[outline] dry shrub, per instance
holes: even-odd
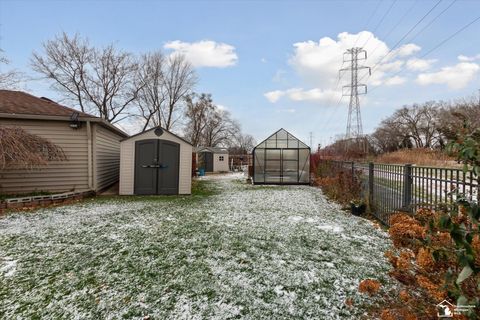
[[[445,290],[440,287],[444,284],[443,282],[439,283],[434,283],[426,276],[421,275],[417,275],[416,279],[419,286],[427,291],[430,296],[436,300],[434,301],[441,301],[447,297],[447,293],[446,290]]]
[[[319,163],[315,172],[316,177],[315,180],[315,185],[320,186],[323,192],[331,199],[342,204],[347,204],[352,200],[360,198],[361,194],[361,183],[357,176],[354,176],[351,170],[346,170],[337,164],[326,162]]]
[[[8,167],[17,168],[33,168],[31,167],[46,165],[50,161],[63,161],[67,159],[61,147],[58,146],[46,139],[30,133],[19,127],[0,127],[0,169],[10,168]]]
[[[434,270],[435,268],[435,262],[432,254],[430,249],[428,248],[420,248],[417,254],[416,259],[418,265],[426,271],[430,272]]]
[[[458,297],[454,282],[456,277],[446,277],[451,272],[460,272],[461,268],[457,259],[457,248],[449,232],[441,230],[438,224],[443,213],[429,209],[421,209],[413,216],[402,213],[398,213],[392,216],[389,232],[395,248],[385,252],[385,256],[393,268],[389,271],[389,275],[400,282],[399,290],[390,292],[384,301],[383,310],[378,308],[376,316],[382,319],[436,319],[436,310],[435,305],[447,297],[454,302]],[[480,290],[478,286],[479,276],[469,278],[462,282],[461,289],[464,295],[470,297],[480,297]],[[473,237],[471,243],[476,265],[480,267],[480,234]],[[465,224],[474,228],[478,226]]]
[[[408,290],[401,290],[399,294],[400,299],[404,302],[406,302],[410,300],[411,298],[410,294],[406,291]]]
[[[381,314],[380,319],[383,320],[414,320],[418,319],[415,315],[410,312],[407,308],[397,308],[393,309],[384,309]]]
[[[405,164],[412,164],[430,166],[456,166],[455,158],[449,156],[445,153],[439,150],[423,149],[403,149],[394,152],[383,154],[379,156],[374,161],[382,163]]]
[[[480,235],[475,235],[472,240],[472,244],[471,242],[472,247],[475,257],[475,263],[476,267],[480,268]]]
[[[407,271],[411,270],[412,260],[415,256],[415,255],[411,250],[407,249],[401,251],[399,256],[398,257],[397,261],[396,268],[403,271]]]
[[[372,279],[366,279],[362,281],[361,281],[359,285],[359,292],[368,294],[371,296],[375,295],[379,290],[381,285],[379,284],[381,283],[376,280]]]
[[[426,228],[422,226],[419,222],[412,217],[406,214],[402,213],[397,213],[392,216],[390,221],[391,225],[389,232],[391,238],[393,242],[396,247],[406,247],[411,249],[417,251],[419,244],[419,240],[424,240],[426,235]]]

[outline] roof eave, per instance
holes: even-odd
[[[70,117],[66,116],[54,116],[46,115],[24,114],[0,113],[0,118],[7,119],[13,119],[36,120],[41,120],[62,121],[71,121]],[[128,137],[128,134],[124,132],[120,129],[100,118],[96,117],[85,117],[79,116],[78,121],[84,122],[88,121],[98,123],[106,128],[111,130],[124,137]]]

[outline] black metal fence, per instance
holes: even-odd
[[[453,204],[461,195],[477,202],[480,192],[479,182],[471,171],[465,172],[461,169],[451,168],[440,168],[410,165],[401,165],[351,162],[345,161],[329,161],[334,165],[352,172],[355,179],[359,179],[362,183],[362,194],[367,201],[371,211],[384,225],[390,225],[390,217],[392,213],[400,211],[413,213],[419,208],[425,207],[434,209],[440,206],[447,206]]]

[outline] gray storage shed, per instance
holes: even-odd
[[[157,127],[135,135],[121,141],[120,148],[120,174],[119,195],[145,195],[164,194],[168,195],[179,194],[191,194],[192,150],[194,149],[190,143],[178,136],[160,127]]]

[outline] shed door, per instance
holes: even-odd
[[[209,152],[204,152],[204,156],[205,170],[207,172],[213,172],[213,153]]]
[[[159,157],[158,180],[158,194],[178,194],[179,174],[179,144],[169,141],[159,140]]]
[[[179,181],[179,144],[168,141],[156,139],[140,140],[135,143],[135,183],[134,188],[135,194],[143,195],[164,194],[177,194]]]
[[[157,170],[156,166],[158,158],[158,140],[155,139],[135,141],[135,173],[134,182],[135,180],[134,191],[135,194],[143,195],[156,194],[157,192]]]

